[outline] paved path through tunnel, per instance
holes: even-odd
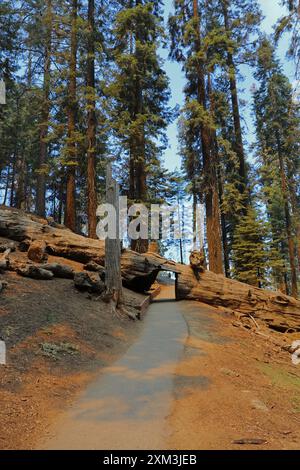
[[[109,449],[113,450],[122,449],[164,449],[169,435],[169,431],[166,424],[166,418],[170,412],[173,398],[173,388],[175,369],[182,353],[187,336],[187,327],[181,312],[185,302],[158,302],[151,305],[144,319],[145,324],[142,332],[135,344],[131,346],[123,357],[111,366],[104,369],[98,380],[89,386],[78,400],[57,422],[51,432],[52,437],[41,447],[48,449],[85,449],[92,450]],[[174,286],[168,286],[163,288],[157,300],[169,298],[173,301],[174,295]]]

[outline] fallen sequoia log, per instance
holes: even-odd
[[[92,260],[100,264],[104,264],[104,244],[102,241],[90,239],[76,234],[64,227],[33,215],[25,213],[19,210],[0,206],[0,236],[8,238],[15,241],[21,242],[21,247],[24,251],[28,250],[33,241],[37,241],[46,242],[47,253],[68,258],[83,263],[87,263]]]
[[[53,255],[73,260],[81,263],[88,264],[92,262],[104,266],[105,250],[104,242],[99,240],[90,239],[80,235],[76,234],[64,227],[19,210],[0,206],[0,236],[19,242],[22,250],[27,251],[33,245],[39,245],[35,242],[39,241],[46,244],[46,249],[47,253]],[[136,291],[141,292],[148,291],[155,280],[158,273],[160,270],[175,272],[179,272],[175,262],[167,260],[155,253],[148,253],[144,255],[128,250],[123,250],[121,259],[122,277],[124,285]]]
[[[200,301],[210,305],[223,307],[241,316],[246,315],[263,320],[269,327],[279,331],[300,331],[300,301],[280,293],[261,289],[228,279],[221,275],[217,275],[204,269],[196,272],[189,266],[183,266],[151,252],[141,254],[128,250],[123,250],[121,259],[122,277],[125,286],[139,292],[143,292],[149,290],[160,271],[168,271],[176,273],[176,300],[187,299]],[[66,228],[14,209],[0,207],[0,236],[16,241],[20,241],[23,248],[29,248],[32,242],[37,240],[46,242],[46,251],[50,254],[74,260],[92,266],[96,271],[96,265],[104,265],[104,242],[90,239],[80,235],[75,234]]]
[[[300,301],[279,292],[265,290],[242,283],[211,272],[206,270],[199,274],[198,279],[196,277],[193,269],[189,266],[182,266],[176,282],[176,295],[178,300],[185,299],[196,300],[214,306],[224,307],[241,316],[251,316],[257,319],[263,320],[269,327],[277,331],[283,332],[290,331],[300,331]]]

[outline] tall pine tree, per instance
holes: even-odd
[[[264,39],[261,44],[258,57],[258,65],[256,76],[260,83],[260,87],[254,94],[254,108],[256,121],[258,153],[261,166],[261,173],[264,178],[267,211],[273,228],[273,238],[279,245],[283,257],[287,257],[290,268],[291,295],[297,296],[297,273],[295,239],[295,227],[292,212],[291,188],[289,184],[289,168],[300,158],[291,129],[299,127],[299,109],[293,100],[292,89],[288,80],[282,72],[279,62],[275,57],[274,51],[268,40]]]
[[[153,2],[143,0],[129,1],[119,2],[120,11],[116,15],[114,30],[115,41],[113,58],[114,62],[112,82],[109,88],[113,108],[112,117],[112,124],[120,151],[127,167],[127,176],[124,182],[127,187],[127,193],[131,201],[146,203],[149,201],[148,180],[149,169],[155,164],[159,167],[161,152],[165,145],[165,131],[172,114],[168,107],[169,93],[168,80],[162,66],[162,60],[159,56],[158,49],[164,37],[162,22],[161,2],[157,0]],[[147,250],[147,240],[137,241],[132,240],[132,248],[142,252]]]

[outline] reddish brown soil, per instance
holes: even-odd
[[[0,338],[6,341],[8,349],[8,365],[0,367],[0,449],[33,449],[40,437],[45,435],[56,418],[101,371],[103,367],[110,364],[123,355],[140,333],[143,323],[121,320],[112,316],[106,305],[91,295],[76,291],[71,280],[36,281],[20,277],[13,273],[8,273],[3,276],[10,286],[0,295]],[[300,366],[293,365],[289,354],[283,351],[271,341],[256,335],[253,331],[233,326],[236,322],[221,311],[201,304],[181,302],[182,312],[188,325],[189,335],[174,377],[174,400],[168,423],[171,434],[167,448],[172,449],[300,449]],[[299,337],[262,330],[276,341],[288,344]],[[140,304],[145,297],[125,291],[127,302],[132,306]],[[240,445],[233,442],[241,439],[259,439],[265,442],[259,445]],[[76,269],[82,269],[82,265],[64,260]],[[51,256],[49,261],[59,261]]]
[[[283,351],[271,342],[243,328],[233,327],[231,317],[224,317],[220,311],[199,303],[199,313],[195,314],[190,302],[185,302],[184,313],[190,332],[183,355],[176,371],[174,404],[169,420],[169,425],[172,430],[172,436],[169,444],[170,448],[185,449],[300,449],[300,366],[293,365],[290,354]],[[300,339],[292,335],[283,335],[267,330],[263,332],[276,341],[291,344],[294,339]],[[267,441],[260,445],[238,445],[233,442],[242,439],[258,439]]]
[[[119,319],[112,315],[105,303],[86,293],[78,292],[73,286],[73,280],[54,279],[50,281],[37,281],[21,277],[13,273],[8,273],[0,278],[8,282],[8,287],[0,296],[0,338],[5,341],[8,349],[8,362],[6,366],[0,366],[0,449],[30,449],[61,410],[73,400],[82,388],[98,374],[101,368],[111,363],[126,351],[142,327],[142,322]],[[145,297],[126,291],[126,301],[131,307],[139,305]],[[81,266],[66,260],[63,261],[76,268]],[[52,256],[49,261],[58,261]]]

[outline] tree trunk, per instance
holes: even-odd
[[[201,134],[203,161],[203,166],[206,183],[205,198],[206,214],[207,236],[209,263],[209,269],[214,272],[219,273],[223,273],[222,247],[221,236],[219,200],[217,183],[216,164],[212,147],[211,131],[207,124],[202,123],[201,128]],[[203,109],[207,111],[207,101],[205,81],[205,74],[203,62],[200,58],[197,65],[198,72],[198,100]],[[196,22],[196,29],[197,37],[195,43],[195,52],[199,54],[201,46],[201,40],[200,23],[197,0],[193,0],[193,15]]]
[[[211,130],[212,148],[212,154],[214,158],[215,165],[216,171],[217,188],[214,190],[218,192],[219,203],[219,207],[221,207],[223,200],[223,186],[220,172],[219,151],[218,147],[217,134],[215,130]],[[226,221],[224,213],[219,209],[220,215],[221,225],[222,243],[224,263],[225,273],[226,277],[230,277],[230,271],[229,258],[228,247],[227,234]],[[208,91],[210,102],[210,106],[211,114],[215,120],[215,103],[214,94],[211,83],[211,78],[209,73],[208,78]]]
[[[131,202],[135,200],[135,160],[134,139],[132,135],[131,134],[129,141],[129,198]],[[130,33],[130,55],[132,55],[134,50],[133,45],[133,35],[134,34]],[[135,109],[134,111],[135,106],[133,102],[133,107],[130,111],[132,112],[131,113],[132,120],[135,119]],[[132,0],[129,2],[129,6],[131,9],[132,5]]]
[[[277,129],[276,134],[277,145],[279,164],[282,193],[283,194],[284,202],[285,224],[287,237],[289,258],[290,263],[291,275],[292,295],[297,298],[298,293],[297,280],[297,274],[295,258],[295,248],[292,231],[292,224],[289,203],[287,183],[283,157],[281,147],[280,137]]]
[[[145,147],[144,126],[142,123],[138,132],[132,140],[133,144],[132,151],[133,157],[134,171],[132,167],[132,162],[130,162],[130,177],[134,176],[134,185],[135,201],[145,204],[147,201],[147,185],[145,164],[146,166],[145,157]],[[135,120],[144,113],[143,92],[139,73],[141,75],[143,64],[137,48],[135,50],[135,57],[140,69],[136,76],[135,89],[135,94],[134,117]],[[143,253],[147,252],[149,244],[149,240],[141,239],[131,241],[131,248],[136,251]],[[140,33],[138,23],[136,28],[136,41],[143,42],[143,38]],[[140,5],[142,0],[136,0],[136,6]]]
[[[107,166],[106,181],[106,202],[115,208],[116,216],[116,238],[114,239],[107,237],[105,241],[105,281],[107,293],[114,309],[120,307],[123,301],[122,279],[121,272],[121,248],[119,228],[119,190],[118,185],[112,177],[112,168],[110,162]]]
[[[15,193],[15,188],[16,170],[16,153],[14,152],[13,156],[12,169],[11,182],[9,204],[12,207],[14,207]]]
[[[25,196],[25,179],[26,167],[25,156],[23,153],[17,157],[16,171],[17,175],[17,185],[15,199],[15,207],[19,209],[25,210],[26,199]]]
[[[7,175],[6,179],[5,190],[3,198],[3,203],[1,204],[6,205],[8,193],[10,178],[10,165],[8,165],[7,170]]]
[[[192,220],[193,226],[193,250],[196,250],[197,248],[197,200],[196,191],[194,187],[193,189],[192,199],[193,211],[193,215],[192,213],[193,222]]]
[[[131,141],[130,147],[129,166],[129,197],[130,201],[134,201],[135,199],[135,165],[133,148],[132,142],[132,138]]]
[[[77,26],[78,4],[78,0],[72,0],[72,11],[71,15],[72,19],[71,30],[71,47],[69,65],[68,105],[67,109],[68,123],[68,132],[67,153],[68,157],[67,172],[66,206],[65,209],[65,225],[73,231],[76,231],[76,177],[77,155],[77,151],[75,138],[76,122],[76,110],[77,106],[76,99],[76,76],[77,54]]]
[[[234,149],[237,155],[239,163],[239,183],[238,187],[241,194],[246,196],[244,202],[245,206],[247,206],[246,193],[245,195],[248,185],[247,173],[244,150],[239,105],[236,77],[236,71],[232,53],[228,50],[227,55],[227,62],[229,78],[231,98],[233,118],[235,141]],[[228,0],[223,0],[223,6],[224,24],[226,32],[230,34],[231,31],[229,22],[228,9]],[[246,211],[245,209],[241,212],[246,216]]]
[[[42,119],[40,134],[40,149],[38,165],[36,197],[36,211],[39,216],[44,217],[45,215],[45,203],[46,181],[45,165],[47,164],[48,156],[48,144],[46,141],[48,134],[48,125],[50,109],[49,97],[50,93],[51,54],[52,46],[52,0],[46,0],[46,17],[44,20],[46,23],[46,32],[44,56],[44,73],[43,94]]]
[[[88,124],[87,135],[88,139],[87,164],[87,186],[88,208],[88,233],[90,238],[97,238],[96,231],[97,222],[96,215],[97,206],[96,187],[96,173],[95,169],[96,161],[96,120],[95,101],[96,97],[95,90],[95,0],[89,0],[88,7],[88,26],[89,30],[88,43],[87,78],[87,85],[89,98],[88,101]]]
[[[63,177],[60,177],[58,185],[58,201],[59,199],[58,206],[58,211],[57,220],[59,224],[62,224],[63,222],[63,215],[64,197],[64,191],[65,183],[63,179]]]

